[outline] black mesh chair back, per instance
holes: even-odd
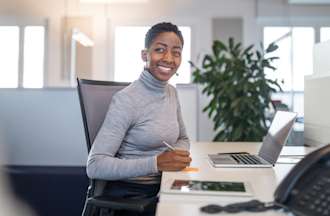
[[[96,136],[104,120],[105,116],[107,112],[112,98],[114,94],[128,85],[129,83],[116,82],[106,81],[99,81],[82,79],[78,79],[78,89],[80,104],[82,110],[82,114],[84,125],[87,147],[89,152]]]
[[[88,152],[89,152],[96,136],[99,130],[102,125],[110,105],[113,95],[124,88],[129,85],[129,83],[106,81],[100,81],[81,79],[77,78],[77,86],[81,110],[84,126],[86,140]],[[151,199],[140,200],[118,199],[102,196],[102,192],[106,182],[101,180],[90,179],[90,184],[87,193],[84,209],[82,214],[83,216],[100,215],[108,215],[109,211],[115,212],[112,210],[126,210],[139,212],[143,212],[145,208],[155,201]]]

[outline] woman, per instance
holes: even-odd
[[[177,93],[174,87],[168,84],[168,80],[175,74],[181,62],[181,55],[184,41],[181,33],[176,26],[170,23],[160,23],[155,25],[147,32],[145,40],[145,49],[140,53],[145,64],[145,69],[137,80],[124,89],[115,94],[104,122],[94,142],[88,158],[87,173],[90,178],[108,180],[112,181],[106,188],[105,193],[115,196],[127,198],[133,198],[156,197],[159,190],[161,171],[179,171],[190,165],[191,159],[189,155],[189,140],[187,136],[181,114]],[[170,151],[164,142],[171,144],[176,149]]]

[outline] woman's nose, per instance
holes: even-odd
[[[166,52],[164,56],[163,60],[167,62],[173,62],[174,61],[173,56],[171,53],[172,52]]]

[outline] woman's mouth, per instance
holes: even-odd
[[[172,69],[171,67],[162,66],[158,66],[159,69],[164,73],[169,73],[173,70]]]

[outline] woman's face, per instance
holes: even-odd
[[[173,32],[166,32],[158,34],[148,49],[142,51],[142,59],[146,62],[146,66],[150,73],[157,79],[161,81],[168,81],[176,72],[181,63],[182,44],[178,36]]]

